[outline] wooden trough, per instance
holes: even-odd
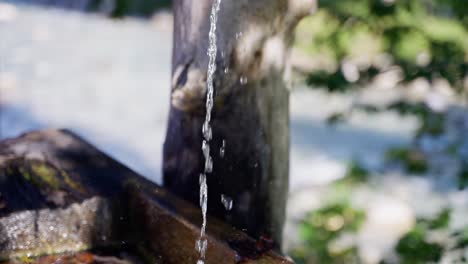
[[[60,263],[167,263],[171,264],[196,263],[199,257],[194,244],[200,232],[201,214],[197,207],[173,195],[161,187],[147,180],[101,152],[68,130],[47,130],[28,133],[16,138],[0,142],[0,263]],[[209,217],[207,233],[208,245],[205,263],[292,263],[271,249],[271,245],[266,241],[256,241],[244,233],[217,219]]]

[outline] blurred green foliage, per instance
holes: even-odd
[[[468,187],[468,166],[466,165],[465,164],[465,168],[462,169],[459,176],[459,189],[463,189],[467,187]]]
[[[416,149],[412,149],[403,147],[399,148],[395,148],[389,149],[386,153],[386,157],[387,161],[392,162],[396,162],[402,165],[407,172],[418,174],[425,173],[428,169],[428,164],[425,155],[420,151]]]
[[[413,229],[400,240],[396,248],[397,253],[399,253],[402,257],[401,263],[406,264],[413,264],[434,263],[440,260],[443,250],[442,246],[436,243],[426,242],[426,236],[427,230],[423,225],[417,224]]]
[[[336,184],[346,184],[350,185],[362,183],[369,179],[369,172],[361,163],[356,160],[353,160],[348,164],[347,171],[344,177],[336,182]]]
[[[307,74],[306,82],[311,88],[322,89],[332,93],[341,93],[359,90],[373,84],[380,85],[374,81],[384,74],[396,69],[399,75],[394,85],[405,86],[416,80],[425,79],[429,85],[438,80],[445,80],[455,93],[461,94],[457,99],[467,100],[464,82],[468,75],[468,5],[465,0],[423,0],[419,1],[407,0],[319,0],[318,12],[299,23],[295,46],[321,63]],[[421,125],[415,136],[426,134],[437,135],[444,133],[444,113],[432,110],[425,102],[403,99],[386,105],[371,105],[355,104],[352,108],[375,114],[384,111],[394,111],[400,114],[416,116],[421,121]],[[346,120],[351,115],[351,111],[334,113],[326,120],[331,124]],[[416,170],[421,170],[424,166],[417,166]]]
[[[400,255],[401,263],[408,264],[437,263],[441,258],[445,247],[439,243],[428,241],[428,236],[431,231],[447,228],[450,220],[450,209],[444,209],[433,219],[418,219],[417,222],[411,231],[401,238],[396,247],[396,252]]]
[[[364,263],[360,256],[357,241],[358,234],[366,219],[365,209],[357,208],[351,203],[354,188],[369,181],[370,172],[355,160],[348,164],[348,169],[345,177],[332,183],[330,187],[330,192],[323,197],[325,201],[322,206],[308,213],[299,224],[299,233],[301,240],[301,245],[296,247],[290,252],[297,264],[321,263],[342,264]],[[449,259],[455,263],[468,263],[468,254],[463,253],[468,249],[468,228],[450,228],[452,209],[448,207],[443,209],[434,216],[417,218],[412,228],[399,239],[393,250],[394,255],[385,256],[380,264],[392,263],[413,264],[436,263],[453,263],[440,261]],[[396,159],[413,159],[409,156],[420,154],[413,154],[411,149],[400,148],[389,151],[389,155]],[[417,163],[421,161],[402,161]],[[411,165],[417,167],[422,165]]]
[[[363,211],[354,209],[348,204],[343,202],[328,205],[309,214],[300,226],[300,235],[304,242],[303,246],[296,249],[293,253],[294,258],[298,264],[305,263],[357,263],[357,258],[356,249],[354,245],[342,247],[331,247],[332,243],[342,235],[348,233],[355,233],[359,228],[365,219],[365,215]]]
[[[368,87],[380,88],[379,78],[390,72],[397,73],[389,88],[407,89],[407,93],[417,85],[431,88],[442,80],[455,95],[457,102],[466,102],[468,92],[465,81],[468,77],[468,2],[464,0],[319,0],[317,12],[300,23],[297,30],[295,46],[315,61],[305,72],[306,82],[311,88],[324,90],[330,93],[351,93],[358,96],[360,91]],[[303,222],[300,229],[303,245],[292,253],[297,263],[362,263],[354,243],[338,252],[330,249],[342,234],[359,232],[359,227],[365,219],[365,213],[350,206],[350,197],[322,207],[310,213]],[[399,263],[411,264],[426,263],[438,263],[450,250],[466,249],[468,245],[468,230],[449,231],[451,209],[441,211],[435,218],[418,218],[412,229],[400,239],[394,249]],[[377,105],[357,101],[348,112],[335,112],[326,121],[331,124],[344,121],[356,110],[372,113],[391,111],[404,115],[412,115],[420,120],[420,127],[415,133],[415,142],[422,138],[444,138],[447,127],[447,113],[430,104],[426,97],[411,98],[404,93],[401,97],[384,105]],[[389,164],[397,164],[408,173],[425,174],[431,169],[431,160],[427,152],[416,145],[391,149],[384,155]],[[331,184],[334,193],[344,190],[350,196],[354,187],[368,181],[370,172],[354,160],[348,166],[348,170],[344,178]],[[459,189],[468,188],[468,162],[459,174]],[[461,148],[455,140],[446,146],[448,155],[458,156]],[[342,219],[340,228],[332,230],[325,225],[333,216]],[[429,237],[438,232],[446,232],[448,241],[435,241]],[[463,256],[459,263],[467,263]],[[346,219],[346,213],[355,216]],[[451,247],[453,240],[457,247]]]
[[[352,237],[356,234],[366,218],[365,211],[361,209],[354,208],[350,202],[351,188],[366,181],[368,177],[368,172],[358,161],[354,160],[348,164],[348,168],[345,177],[333,183],[331,189],[330,196],[327,196],[325,204],[321,207],[309,213],[301,222],[299,226],[299,234],[302,242],[301,246],[294,249],[292,255],[296,263],[300,264],[317,263],[344,264],[360,263],[355,242]]]
[[[468,6],[465,0],[424,1],[402,0],[320,0],[318,12],[300,24],[298,30],[302,36],[298,37],[296,45],[312,55],[326,54],[335,66],[327,69],[319,69],[309,74],[307,81],[311,86],[325,88],[332,92],[342,92],[365,84],[382,71],[386,70],[378,60],[380,55],[385,54],[389,56],[392,63],[399,66],[403,71],[403,77],[402,82],[408,82],[422,76],[430,81],[434,78],[440,77],[446,79],[456,90],[461,91],[463,84],[463,78],[467,75],[468,45],[468,25],[466,15],[468,11]],[[340,67],[346,59],[358,65],[359,77],[350,79]]]
[[[358,251],[356,240],[356,236],[366,219],[365,211],[355,208],[346,199],[327,204],[308,214],[300,225],[301,246],[294,249],[291,253],[297,264],[319,263],[342,264],[363,263]],[[453,255],[452,260],[461,261],[456,263],[466,263],[465,254],[452,254],[458,250],[462,250],[468,246],[468,229],[464,229],[454,232],[448,231],[451,215],[451,209],[443,209],[434,217],[418,218],[411,230],[401,237],[393,249],[398,259],[397,263],[410,264],[439,263],[445,255]],[[445,240],[431,239],[431,235],[440,234],[440,232],[447,234]],[[395,263],[395,259],[391,257],[388,263]],[[387,263],[386,257],[380,263]]]

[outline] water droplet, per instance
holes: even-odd
[[[205,252],[207,248],[207,239],[205,238],[201,238],[203,239],[198,239],[196,242],[196,250],[200,253]]]
[[[212,131],[210,126],[208,122],[204,122],[203,126],[202,127],[202,132],[205,139],[209,141],[210,139],[211,141],[212,135]]]
[[[206,175],[202,173],[201,175],[200,173],[199,182],[201,186],[205,181],[206,183]]]
[[[199,182],[200,186],[200,205],[203,213],[205,213],[207,209],[207,199],[208,193],[206,179],[206,174],[202,174],[204,173],[200,174]],[[204,228],[204,224],[202,227],[202,231]]]
[[[233,203],[233,199],[223,194],[221,196],[221,201],[227,211],[230,211],[232,209]]]
[[[203,264],[206,263],[202,260],[199,260],[198,259],[197,264]]]
[[[248,80],[246,76],[241,76],[240,79],[240,84],[243,85],[247,84],[248,82]]]
[[[207,173],[211,173],[213,170],[213,162],[211,157],[208,157],[205,162],[205,172]]]
[[[227,74],[229,73],[229,67],[225,67],[224,69],[224,73]]]
[[[222,143],[222,145],[220,149],[220,157],[223,158],[224,158],[225,152],[225,146],[226,148],[225,140],[223,140]]]
[[[202,151],[206,159],[209,155],[210,153],[210,148],[208,142],[205,140],[203,140],[202,145]]]

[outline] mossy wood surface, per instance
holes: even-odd
[[[105,260],[121,261],[117,259],[107,259],[91,254],[75,254],[80,251],[100,248],[110,248],[112,252],[130,248],[147,263],[196,263],[198,255],[195,249],[195,242],[200,230],[201,214],[198,208],[176,197],[164,189],[138,175],[126,167],[107,156],[69,131],[63,130],[48,130],[25,134],[15,139],[11,139],[0,142],[0,259],[12,263],[52,263],[55,258],[69,259],[69,263],[100,263]],[[273,251],[267,240],[256,241],[245,234],[215,218],[209,218],[207,263],[290,263]],[[34,257],[55,254],[55,256],[36,258]],[[74,254],[58,255],[65,252]]]

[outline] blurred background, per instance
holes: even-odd
[[[291,148],[290,191],[284,248],[299,263],[468,263],[468,3],[464,0],[320,0],[318,10],[298,25],[292,56],[294,72],[291,100]],[[161,184],[161,157],[169,102],[172,37],[171,1],[151,0],[0,0],[0,139],[14,137],[30,130],[54,127],[71,129],[115,158],[151,180]]]

